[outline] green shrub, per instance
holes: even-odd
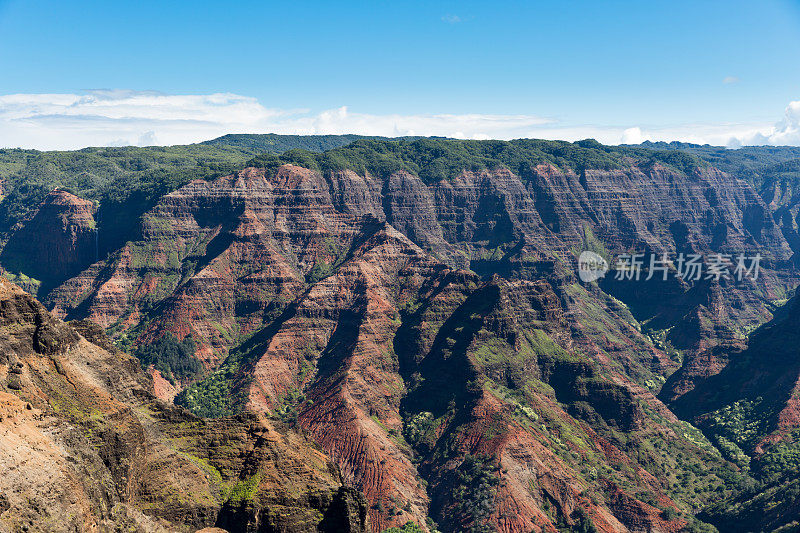
[[[195,343],[189,335],[180,341],[172,334],[168,332],[150,344],[139,346],[135,353],[144,368],[151,365],[173,384],[178,380],[186,378],[191,378],[202,372],[203,366],[195,357]]]
[[[668,150],[655,150],[638,147],[617,147],[605,146],[591,139],[575,143],[529,139],[519,139],[511,141],[484,141],[435,138],[393,140],[383,139],[359,139],[350,144],[321,153],[315,153],[305,150],[292,150],[281,155],[258,156],[250,161],[248,165],[272,169],[283,163],[291,163],[328,173],[349,170],[362,174],[367,173],[384,178],[398,171],[405,171],[417,175],[426,183],[452,179],[464,170],[471,171],[490,170],[505,167],[525,178],[531,176],[535,165],[552,164],[564,170],[571,170],[579,173],[586,169],[610,169],[625,168],[625,158],[633,158],[643,164],[661,163],[688,173],[705,163],[697,157],[686,153]]]
[[[499,483],[498,465],[489,457],[467,454],[456,472],[456,482],[452,492],[452,499],[456,516],[461,520],[470,524],[468,531],[472,533],[480,533],[492,531],[489,520],[494,511],[496,494]]]
[[[423,533],[424,530],[417,524],[408,520],[402,527],[391,527],[386,529],[381,532],[383,533]]]

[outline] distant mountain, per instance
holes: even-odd
[[[230,134],[200,143],[200,145],[233,147],[253,154],[270,153],[278,154],[293,149],[301,149],[313,152],[323,152],[327,150],[344,146],[358,139],[375,138],[358,135],[310,135],[306,136],[294,135],[262,134]]]

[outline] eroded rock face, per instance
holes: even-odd
[[[782,269],[792,252],[760,197],[747,184],[707,167],[688,174],[657,164],[610,171],[565,172],[547,164],[514,171],[461,172],[449,180],[429,184],[404,171],[383,178],[346,171],[326,175],[288,164],[273,172],[253,168],[211,181],[198,180],[166,196],[142,219],[142,237],[53,290],[47,301],[59,317],[88,318],[109,329],[120,341],[147,344],[170,331],[180,340],[190,335],[210,376],[181,393],[186,405],[207,401],[299,425],[366,497],[364,512],[375,531],[410,521],[424,525],[431,516],[444,532],[486,527],[502,531],[549,531],[593,525],[601,531],[678,531],[687,524],[688,514],[730,488],[722,481],[738,474],[695,429],[684,426],[654,395],[671,372],[664,399],[672,402],[727,364],[722,348],[741,344],[740,330],[770,317],[769,300],[778,299],[797,276]],[[574,256],[583,248],[604,249],[608,256],[625,251],[684,253],[760,251],[765,258],[759,282],[750,285],[662,283],[581,285],[574,276]],[[229,503],[222,510],[229,520],[271,521],[263,508]],[[640,331],[644,320],[666,336],[658,344]],[[681,364],[667,353],[667,345],[684,351]],[[682,487],[696,483],[708,489],[685,493]],[[166,399],[176,391],[158,388]]]
[[[21,273],[44,284],[45,292],[73,276],[98,259],[96,244],[96,224],[94,218],[95,206],[93,202],[78,197],[64,190],[56,189],[47,196],[31,219],[24,223],[22,227],[13,233],[0,258],[5,268],[13,274]],[[32,291],[40,287],[29,283],[26,287]]]
[[[741,494],[718,502],[708,510],[704,519],[712,521],[720,530],[743,531],[772,531],[792,527],[800,504],[797,489],[797,465],[787,458],[797,453],[800,424],[800,353],[798,349],[800,327],[800,299],[796,295],[777,311],[774,318],[753,332],[746,343],[718,347],[714,354],[720,368],[672,403],[674,411],[701,428],[728,458],[748,467],[760,484]]]
[[[800,379],[800,359],[798,355],[798,333],[800,329],[800,300],[796,295],[781,309],[776,317],[752,333],[747,343],[718,349],[720,368],[691,391],[674,402],[675,409],[689,419],[693,419],[702,427],[715,425],[714,417],[720,415],[721,411],[738,403],[755,402],[758,408],[743,414],[744,419],[758,426],[749,432],[744,448],[749,452],[761,453],[766,445],[782,439],[800,426],[797,392]]]
[[[658,253],[759,252],[764,256],[760,280],[755,286],[731,283],[714,289],[708,283],[694,288],[678,282],[667,288],[654,284],[605,283],[603,290],[629,304],[636,318],[668,328],[691,319],[694,307],[712,297],[711,290],[721,291],[720,327],[747,329],[770,318],[768,300],[779,299],[795,278],[775,271],[791,257],[791,250],[760,199],[749,185],[712,169],[702,169],[689,176],[658,164],[615,171],[564,172],[550,165],[539,165],[521,177],[507,170],[462,172],[451,180],[428,184],[403,171],[382,179],[349,171],[324,175],[287,164],[274,175],[253,168],[212,182],[196,181],[167,196],[143,219],[142,238],[58,288],[46,301],[60,317],[89,318],[121,335],[129,330],[145,344],[169,330],[180,339],[190,335],[200,342],[199,357],[212,369],[240,339],[275,319],[310,283],[329,273],[346,258],[354,239],[371,220],[385,221],[451,268],[468,267],[483,275],[554,279],[559,285],[574,278],[574,250],[602,243],[609,255],[634,250]],[[703,333],[683,340],[689,360],[702,349]],[[644,381],[651,379],[648,362],[624,361]],[[667,371],[673,364],[656,353]],[[659,297],[666,290],[674,296],[667,300]],[[146,332],[137,326],[147,319]]]
[[[266,177],[263,170],[249,169],[237,175],[221,178],[212,183],[197,181],[165,197],[143,220],[143,240],[129,244],[105,262],[95,265],[57,290],[49,300],[59,316],[83,315],[105,327],[116,327],[121,333],[136,325],[155,306],[159,307],[155,320],[142,334],[143,343],[168,330],[181,339],[190,334],[200,342],[199,357],[210,367],[214,367],[236,341],[278,316],[284,307],[304,289],[307,275],[319,275],[336,263],[347,251],[360,223],[357,217],[335,211],[319,175],[298,167],[286,166],[273,178]]]
[[[74,328],[52,317],[37,301],[6,281],[0,280],[0,326],[3,342],[3,358],[0,362],[0,381],[7,384],[12,375],[19,385],[0,391],[0,492],[3,496],[0,525],[10,530],[47,531],[186,531],[236,520],[232,531],[261,529],[287,531],[343,531],[337,525],[348,524],[349,531],[367,531],[366,507],[360,494],[343,487],[329,460],[298,434],[278,429],[268,421],[255,415],[209,421],[201,420],[180,409],[160,403],[149,392],[152,386],[136,360],[118,351],[103,348],[109,340],[86,323]],[[95,345],[77,331],[95,340]]]
[[[475,525],[506,531],[554,531],[558,524],[579,525],[588,519],[603,531],[651,530],[678,531],[686,524],[683,518],[662,519],[662,508],[677,509],[676,503],[665,494],[660,481],[589,427],[612,427],[666,447],[681,425],[654,397],[622,375],[607,372],[594,363],[569,354],[554,339],[566,346],[578,346],[583,338],[569,332],[563,306],[550,284],[542,281],[509,281],[497,276],[487,283],[471,272],[456,271],[437,263],[398,231],[378,224],[333,274],[309,288],[248,352],[248,362],[240,371],[253,379],[240,384],[250,410],[277,413],[296,409],[300,426],[337,462],[346,480],[364,489],[374,530],[411,521],[422,524],[431,515],[444,531],[460,531]],[[643,502],[616,486],[632,483],[652,496],[661,508]],[[583,460],[609,471],[608,476],[588,480],[580,470]],[[647,451],[647,464],[671,468],[677,460]],[[710,452],[685,442],[685,451],[719,465]],[[565,434],[582,436],[566,443],[547,431],[555,424]],[[486,476],[497,478],[476,493],[471,486]]]

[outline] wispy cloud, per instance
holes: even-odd
[[[94,145],[182,144],[196,142],[232,132],[241,133],[327,134],[354,133],[389,136],[434,135],[460,138],[507,138],[511,136],[524,136],[531,127],[547,124],[549,119],[528,115],[455,114],[380,115],[352,112],[346,107],[314,113],[301,109],[278,109],[264,107],[255,98],[233,94],[179,95],[118,90],[101,90],[80,94],[19,94],[0,96],[0,147],[33,147],[43,149],[70,149]]]
[[[387,136],[428,135],[473,139],[539,138],[573,140],[592,138],[607,144],[638,143],[647,140],[680,141],[732,146],[748,144],[800,144],[800,101],[790,103],[781,121],[776,124],[765,123],[689,124],[667,127],[634,124],[614,126],[572,125],[533,115],[463,114],[374,114],[360,113],[344,107],[318,112],[301,109],[267,108],[254,98],[235,94],[179,95],[121,90],[101,90],[78,94],[24,94],[0,95],[0,147],[19,147],[45,149],[73,149],[87,146],[156,145],[187,144],[231,133],[335,134],[350,133]]]
[[[449,24],[457,24],[464,21],[463,20],[460,16],[453,14],[449,14],[442,16],[442,21],[443,21]]]
[[[734,76],[727,76],[722,80],[723,84],[734,84],[739,82],[740,80],[738,77]]]

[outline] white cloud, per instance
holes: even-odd
[[[349,133],[390,136],[432,135],[468,138],[505,138],[523,136],[532,127],[548,123],[548,119],[527,115],[448,114],[382,115],[355,113],[344,107],[313,114],[306,110],[269,109],[263,106],[255,98],[232,94],[188,95],[165,95],[160,92],[108,91],[91,91],[85,94],[19,94],[0,96],[0,146],[48,149],[73,149],[87,146],[114,145],[185,144],[209,139],[228,133],[332,134]]]
[[[717,146],[723,146],[736,147],[747,144],[771,144],[758,141],[760,135],[772,127],[767,123],[745,124],[729,123],[720,124],[685,124],[665,127],[651,126],[637,126],[628,128],[602,127],[588,127],[580,129],[580,134],[572,129],[555,128],[555,132],[562,136],[547,136],[546,138],[580,138],[590,137],[606,144],[636,144],[646,141],[662,141],[666,142],[677,141],[698,144],[709,144]]]
[[[793,101],[786,108],[783,120],[776,125],[766,136],[767,144],[784,145],[800,145],[800,101]]]
[[[727,76],[721,81],[725,84],[734,84],[739,82],[740,80],[738,77],[734,76]]]
[[[790,103],[781,122],[775,124],[763,123],[695,124],[661,127],[638,124],[617,126],[567,125],[533,115],[452,114],[370,114],[353,112],[347,106],[315,113],[308,110],[267,108],[255,98],[227,93],[203,95],[168,95],[160,93],[117,90],[105,90],[76,94],[26,94],[0,95],[0,147],[19,147],[45,149],[73,149],[87,146],[164,145],[193,143],[230,133],[336,134],[351,133],[386,136],[431,135],[472,139],[508,139],[521,137],[572,140],[594,138],[606,144],[637,143],[647,140],[681,141],[705,144],[736,146],[751,144],[800,144],[800,101]]]
[[[463,20],[460,16],[452,14],[448,14],[442,17],[442,21],[443,21],[450,24],[456,24],[462,22]]]
[[[286,115],[286,111],[265,109],[256,99],[232,94],[188,95],[168,95],[152,92],[116,91],[91,91],[86,94],[17,94],[0,96],[0,146],[15,146],[49,149],[69,149],[91,145],[162,144],[175,144],[201,141],[231,131],[255,132],[259,130],[259,126]]]
[[[709,144],[734,148],[747,145],[785,145],[800,146],[800,101],[793,101],[786,107],[783,119],[776,124],[758,123],[694,124],[663,128],[648,128],[636,127],[625,129],[622,133],[621,142],[633,144],[647,140],[654,141],[679,141],[700,144]],[[599,131],[597,139],[614,145],[615,133],[612,128]]]
[[[638,127],[634,127],[623,130],[621,142],[624,144],[638,144],[648,139],[643,135],[642,130]]]

